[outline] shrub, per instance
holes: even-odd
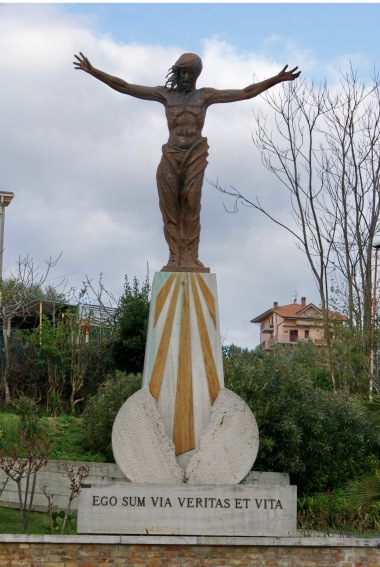
[[[266,353],[230,351],[225,362],[226,386],[234,391],[246,401],[255,415],[260,433],[260,446],[258,456],[254,466],[256,470],[289,472],[292,484],[297,484],[299,494],[310,494],[343,487],[347,481],[363,473],[375,470],[379,464],[380,441],[378,432],[374,430],[369,421],[355,410],[350,398],[343,393],[327,391],[318,388],[313,380],[312,361],[308,358],[299,358],[300,351],[279,348],[266,355]]]
[[[105,383],[100,387],[97,393],[90,399],[83,415],[83,438],[82,443],[84,448],[89,451],[102,454],[107,460],[114,461],[112,450],[111,437],[113,423],[118,412],[125,401],[134,393],[141,388],[141,384],[142,378],[140,373],[136,375],[132,374],[127,375],[120,371],[116,371],[115,374],[108,376]]]
[[[363,534],[371,530],[378,529],[380,518],[380,510],[378,506],[371,509],[365,506],[359,506],[354,503],[347,497],[342,489],[331,492],[317,493],[312,496],[302,497],[298,499],[298,528],[303,531],[322,531],[327,535],[336,532],[341,536],[349,536],[353,532],[357,532]]]
[[[20,430],[24,431],[28,439],[31,439],[34,435],[38,435],[40,432],[40,421],[38,413],[38,406],[36,402],[32,399],[26,396],[21,396],[12,403],[14,410],[15,414],[19,416],[20,420]]]

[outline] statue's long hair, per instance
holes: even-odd
[[[166,77],[167,80],[164,86],[168,87],[168,90],[178,90],[178,72],[180,69],[188,67],[194,69],[197,78],[201,72],[203,67],[201,58],[197,55],[193,53],[185,53],[180,57],[174,65],[170,68]]]

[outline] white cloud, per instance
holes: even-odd
[[[0,62],[0,83],[2,118],[0,137],[0,165],[2,189],[16,192],[16,197],[7,211],[4,266],[9,267],[21,255],[29,254],[39,260],[64,251],[55,274],[72,274],[69,281],[79,285],[88,276],[95,279],[102,271],[107,286],[117,295],[121,293],[125,274],[144,280],[148,261],[151,275],[166,263],[168,252],[163,236],[154,175],[168,133],[162,105],[120,95],[84,73],[73,70],[73,54],[82,50],[94,65],[131,82],[154,85],[163,84],[168,69],[181,53],[173,46],[122,44],[93,34],[84,19],[66,15],[62,7],[50,5],[17,6],[7,5],[0,8],[0,51],[7,54]],[[258,330],[249,323],[250,319],[270,306],[275,299],[286,304],[292,289],[317,301],[311,277],[302,254],[296,250],[293,240],[253,210],[245,209],[235,215],[227,215],[222,204],[227,199],[205,182],[202,203],[202,229],[200,259],[218,275],[221,325],[226,341],[254,348],[258,341]],[[264,102],[257,100],[209,108],[204,134],[209,138],[210,155],[206,178],[225,186],[234,185],[253,198],[256,194],[275,208],[285,209],[287,200],[264,169],[251,141],[253,126],[252,107],[259,108]],[[255,76],[260,80],[277,73],[285,62],[279,47],[279,62],[260,53],[240,54],[237,48],[215,38],[205,38],[203,52],[204,70],[198,85],[220,88],[239,88],[247,86]],[[287,48],[294,56],[294,66],[305,58],[292,47]]]

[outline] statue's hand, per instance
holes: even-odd
[[[75,69],[82,70],[86,72],[91,73],[93,69],[92,65],[82,52],[81,51],[79,55],[74,55],[77,60],[73,62],[75,67]]]
[[[277,77],[282,81],[291,81],[299,77],[301,73],[301,71],[296,72],[298,68],[299,67],[296,67],[289,71],[285,71],[288,67],[288,65],[286,65],[280,72]]]

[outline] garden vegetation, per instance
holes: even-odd
[[[331,368],[325,349],[306,341],[286,348],[279,346],[268,353],[259,348],[251,351],[231,345],[223,347],[225,385],[244,399],[254,413],[260,432],[260,446],[254,470],[289,473],[291,484],[297,485],[299,498],[299,527],[304,530],[366,531],[378,529],[379,515],[376,498],[354,498],[345,490],[349,482],[358,492],[363,478],[367,484],[380,476],[380,438],[378,424],[358,403],[359,396],[368,396],[368,376],[359,373],[361,350],[347,328],[336,337],[332,352],[336,360],[334,386],[330,376]],[[64,321],[44,319],[41,328],[14,331],[9,338],[10,353],[7,380],[11,402],[4,396],[0,416],[0,457],[5,458],[11,456],[34,459],[33,451],[38,439],[45,439],[46,450],[36,465],[48,458],[76,461],[113,461],[111,434],[114,419],[124,401],[141,387],[149,304],[149,287],[146,281],[141,288],[135,277],[132,287],[126,278],[124,294],[116,312],[112,332],[86,344],[75,340],[75,319],[66,317]],[[71,515],[54,516],[51,510],[49,527],[63,526],[72,529]],[[33,525],[30,510],[24,511],[24,524]],[[36,440],[28,444],[24,440]],[[120,355],[125,350],[125,359]]]

